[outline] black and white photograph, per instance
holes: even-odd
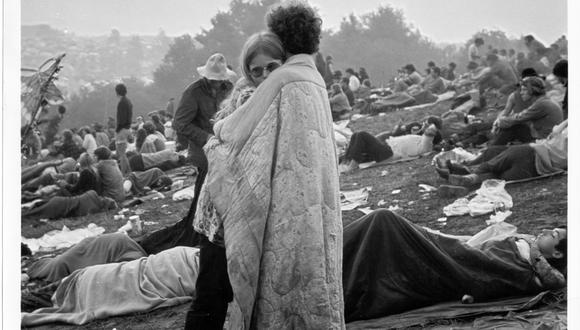
[[[2,328],[46,330],[199,329],[580,329],[580,317],[573,313],[580,299],[577,244],[567,238],[579,232],[578,157],[568,158],[568,122],[579,122],[573,106],[580,104],[572,92],[569,112],[568,60],[578,56],[578,39],[573,14],[576,5],[566,0],[167,0],[19,0],[2,4],[2,201]],[[576,146],[580,130],[570,130]]]

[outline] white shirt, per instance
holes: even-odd
[[[480,52],[479,47],[478,48],[475,44],[471,44],[468,49],[468,60],[471,61],[479,62],[481,59],[482,58],[477,58],[475,57],[480,56]]]
[[[357,92],[360,87],[360,82],[359,80],[356,76],[352,75],[351,75],[349,79],[349,89],[353,92]]]
[[[92,134],[88,133],[86,134],[85,134],[82,146],[87,152],[89,155],[93,156],[95,151],[97,147],[97,144],[95,139]]]
[[[433,138],[425,135],[418,135],[411,134],[407,135],[392,137],[386,140],[386,142],[392,150],[393,154],[391,159],[394,160],[398,159],[418,156],[428,152],[432,151],[433,145]]]

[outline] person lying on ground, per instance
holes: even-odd
[[[482,240],[477,239],[496,228],[488,227],[471,238],[441,234],[415,224],[391,211],[379,209],[354,221],[343,229],[343,267],[342,280],[346,322],[376,318],[447,301],[459,301],[466,293],[479,302],[506,297],[531,295],[547,290],[555,290],[566,286],[567,230],[565,226],[543,230],[536,236],[524,234],[495,235]],[[130,313],[150,311],[167,298],[194,296],[199,262],[199,250],[191,247],[173,247],[146,258],[138,256],[144,252],[130,238],[119,234],[107,234],[100,237],[86,239],[61,256],[30,267],[31,278],[42,276],[61,278],[71,273],[56,289],[53,307],[22,314],[22,325],[27,326],[60,321],[69,323],[84,324],[92,320]],[[148,286],[147,294],[142,290],[145,278],[162,285]],[[123,295],[118,295],[119,283],[123,283]],[[120,258],[129,262],[107,263]],[[180,284],[174,291],[165,289]],[[83,265],[100,264],[83,268]],[[112,239],[114,244],[105,244]]]
[[[401,136],[410,134],[421,135],[423,134],[424,130],[432,124],[437,128],[437,133],[433,140],[433,145],[437,145],[442,141],[442,137],[440,132],[442,128],[443,123],[440,117],[434,116],[429,116],[423,120],[422,123],[414,121],[406,124],[401,121],[395,127],[392,131],[383,132],[376,135],[379,140],[384,140],[390,137],[395,136]]]
[[[358,164],[372,161],[379,162],[387,160],[395,160],[403,158],[414,157],[430,152],[433,148],[433,140],[437,132],[436,126],[432,124],[425,128],[423,135],[417,135],[413,134],[395,137],[391,137],[385,140],[381,140],[367,132],[357,132],[352,135],[346,152],[342,162],[348,165],[344,172],[350,172],[358,168]]]
[[[530,295],[546,290],[563,288],[566,284],[565,271],[567,256],[567,228],[544,230],[536,237],[529,235],[516,235],[500,240],[492,240],[473,246],[463,240],[439,234],[429,231],[390,211],[382,209],[374,211],[344,227],[343,262],[343,286],[345,301],[345,317],[347,322],[358,320],[376,318],[446,301],[460,301],[465,294],[472,296],[477,303],[504,297]]]
[[[130,166],[132,171],[144,171],[153,168],[158,168],[164,171],[166,171],[183,166],[188,163],[186,157],[170,149],[166,149],[155,153],[140,154],[135,152],[128,152],[127,154]]]
[[[525,179],[567,170],[568,122],[567,120],[553,128],[552,133],[545,139],[539,140],[534,143],[511,146],[490,146],[480,155],[470,162],[466,162],[466,166],[478,166],[473,170],[461,164],[450,162],[446,164],[450,174],[448,179],[451,184],[471,187],[479,184],[487,179],[496,178],[508,181]]]
[[[346,96],[342,90],[340,84],[334,84],[331,86],[331,90],[329,94],[329,99],[332,113],[333,121],[335,121],[347,118],[352,109]]]
[[[22,168],[21,173],[21,183],[23,184],[40,176],[47,173],[55,173],[64,174],[70,172],[72,172],[76,170],[77,161],[72,158],[66,158],[62,159],[58,159],[50,161],[41,162],[29,167]]]
[[[79,269],[63,279],[57,287],[52,299],[54,306],[37,310],[31,313],[21,313],[21,326],[29,327],[48,323],[63,322],[80,325],[85,324],[96,319],[102,319],[117,315],[122,315],[140,312],[146,312],[159,308],[177,305],[189,302],[195,291],[195,282],[198,276],[199,266],[199,249],[188,247],[176,247],[154,255],[124,262],[101,264]],[[139,253],[135,246],[134,253]]]
[[[53,197],[47,201],[37,204],[31,209],[22,211],[22,219],[58,219],[62,218],[84,216],[89,214],[102,212],[111,209],[117,209],[117,203],[111,198],[99,196],[95,191],[91,190],[81,195],[69,197],[57,196]]]
[[[125,194],[123,186],[123,175],[122,175],[117,161],[111,158],[112,152],[106,147],[98,147],[94,152],[97,162],[96,167],[99,179],[101,189],[100,194],[104,197],[110,197],[118,203],[122,203],[125,199]]]
[[[97,236],[87,237],[63,253],[54,257],[40,259],[33,263],[28,267],[27,274],[31,280],[42,280],[50,282],[54,282],[59,281],[76,270],[94,265],[121,262],[133,260],[147,256],[147,253],[132,239],[127,235],[123,233],[110,233]]]
[[[491,145],[504,145],[510,142],[517,140],[523,143],[528,143],[536,139],[544,139],[549,135],[554,126],[562,122],[563,118],[563,113],[561,107],[546,96],[546,89],[544,81],[538,77],[525,77],[521,83],[521,90],[522,100],[527,102],[532,101],[531,105],[522,111],[508,116],[503,116],[497,119],[498,132],[494,140]]]
[[[123,184],[125,192],[125,194],[131,193],[135,196],[140,196],[144,195],[147,191],[147,187],[151,189],[162,190],[171,187],[173,181],[163,171],[158,168],[152,168],[142,172],[130,172]]]

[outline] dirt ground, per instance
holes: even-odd
[[[431,163],[432,155],[411,161],[359,170],[351,174],[341,176],[340,181],[341,190],[351,190],[366,187],[372,187],[367,206],[373,209],[379,208],[378,202],[382,200],[386,203],[381,207],[398,206],[397,212],[415,223],[451,234],[472,235],[486,227],[485,221],[489,216],[472,217],[468,216],[449,217],[445,225],[436,220],[443,217],[443,207],[453,202],[455,198],[440,198],[436,192],[425,194],[420,192],[419,184],[425,184],[436,187],[446,182],[437,175]],[[521,233],[537,234],[543,229],[567,223],[567,175],[561,175],[549,178],[506,186],[507,192],[512,196],[514,203],[512,214],[506,221],[517,226]],[[96,321],[82,326],[75,326],[56,324],[33,328],[36,329],[60,329],[64,330],[85,329],[182,329],[188,304],[148,312]],[[149,232],[175,223],[187,213],[190,201],[173,202],[171,198],[173,191],[165,193],[165,199],[153,200],[130,208],[131,214],[142,211],[141,220],[156,223],[145,226],[144,231]],[[26,237],[39,237],[50,230],[59,229],[64,225],[71,229],[86,227],[90,222],[105,228],[107,233],[116,231],[125,222],[113,220],[114,211],[70,219],[64,219],[46,222],[22,220],[22,235]],[[365,130],[375,134],[390,129],[401,120],[406,121],[421,119],[429,112],[439,114],[450,108],[448,101],[434,107],[413,111],[400,111],[358,120],[351,122],[350,126],[353,131]],[[360,210],[343,212],[343,223],[346,225],[364,214]],[[472,320],[454,322],[454,327],[469,324]],[[178,174],[187,173],[187,169],[173,170]],[[185,183],[192,184],[193,180],[189,178]],[[392,194],[396,190],[400,190],[399,194]]]

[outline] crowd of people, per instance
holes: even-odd
[[[488,147],[474,160],[464,163],[445,161],[436,163],[440,174],[453,185],[474,186],[489,178],[516,180],[567,170],[567,62],[563,42],[547,49],[531,35],[525,37],[528,54],[522,58],[512,50],[482,49],[486,41],[477,37],[468,49],[468,72],[460,75],[454,62],[443,68],[430,61],[424,77],[411,63],[404,66],[393,81],[389,95],[370,97],[374,93],[367,70],[347,68],[344,75],[333,67],[333,57],[320,54],[321,19],[313,8],[299,1],[274,6],[266,15],[267,30],[252,35],[245,43],[240,54],[240,78],[231,70],[224,55],[216,52],[197,71],[200,77],[185,89],[176,107],[170,98],[166,109],[133,118],[133,108],[126,85],[117,84],[114,91],[118,99],[117,116],[106,123],[57,132],[66,109],[60,107],[58,115],[37,124],[49,126],[42,139],[34,129],[27,139],[26,157],[32,164],[22,170],[23,218],[52,219],[84,215],[120,207],[129,196],[140,196],[150,189],[167,190],[173,182],[165,172],[187,164],[196,167],[195,190],[190,212],[184,219],[193,229],[199,251],[173,260],[176,271],[196,265],[196,271],[183,273],[192,283],[184,293],[192,295],[192,305],[186,316],[185,329],[222,329],[232,302],[239,308],[239,322],[243,328],[345,328],[345,322],[378,317],[453,299],[469,291],[483,301],[508,295],[527,294],[565,286],[567,228],[558,228],[534,238],[520,234],[471,246],[463,240],[432,233],[389,211],[378,210],[343,228],[339,186],[339,161],[345,165],[345,173],[355,171],[361,163],[408,159],[429,153],[445,143],[461,144],[446,133],[446,117],[430,115],[421,122],[398,124],[393,131],[375,135],[362,131],[353,133],[343,155],[336,150],[333,121],[350,119],[358,102],[406,105],[435,102],[441,94],[454,91],[457,108],[470,99],[476,108],[485,108],[487,94],[506,95],[506,107],[489,126]],[[123,240],[133,253],[131,257],[109,257],[94,263],[108,263],[146,257],[146,251],[130,240]],[[45,261],[31,269],[45,277],[55,273],[46,266],[63,268],[61,263]],[[542,74],[551,72],[557,79],[552,85]],[[406,271],[419,268],[425,271],[418,277]],[[85,285],[78,272],[75,285]],[[552,95],[555,83],[564,87]],[[407,258],[398,253],[404,246]],[[60,281],[68,272],[52,279]],[[78,269],[91,265],[80,262]]]

